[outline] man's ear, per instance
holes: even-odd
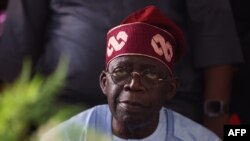
[[[99,83],[103,93],[105,96],[107,93],[107,77],[105,71],[102,71],[102,72],[99,77]]]
[[[169,82],[168,91],[166,96],[166,100],[169,100],[173,98],[173,97],[176,93],[176,91],[179,85],[179,79],[175,77],[173,77],[169,80],[168,84]]]

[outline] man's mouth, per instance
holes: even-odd
[[[132,112],[138,112],[146,109],[147,107],[147,106],[143,104],[138,102],[124,101],[119,101],[118,104],[120,107],[127,111]]]

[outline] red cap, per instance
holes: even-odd
[[[148,6],[133,13],[124,19],[120,25],[113,28],[107,33],[107,43],[106,66],[108,66],[109,62],[116,58],[120,56],[129,55],[137,55],[144,56],[155,59],[164,64],[172,74],[173,62],[181,57],[184,51],[184,36],[181,30],[159,10],[154,6]]]

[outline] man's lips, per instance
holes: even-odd
[[[136,102],[132,101],[134,102],[125,100],[124,101],[120,101],[119,100],[118,105],[124,109],[129,111],[133,111],[137,112],[138,111],[145,110],[148,106],[139,102]]]

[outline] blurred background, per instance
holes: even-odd
[[[106,100],[99,87],[99,75],[104,68],[106,34],[110,28],[119,24],[124,17],[133,11],[141,7],[152,4],[157,6],[162,10],[181,27],[189,38],[196,36],[195,41],[199,40],[199,35],[188,31],[194,29],[198,32],[207,31],[213,31],[217,29],[198,29],[197,25],[205,23],[196,23],[192,21],[196,18],[200,18],[198,14],[192,17],[191,13],[200,13],[191,9],[198,5],[189,3],[185,0],[152,0],[122,1],[110,0],[106,1],[98,0],[17,0],[0,0],[0,139],[6,141],[15,141],[38,140],[40,134],[62,121],[83,110],[98,104],[105,104]],[[250,112],[246,110],[250,105],[249,100],[250,100],[248,83],[250,79],[250,52],[249,48],[250,44],[249,20],[250,16],[249,2],[246,0],[221,0],[217,2],[213,2],[214,5],[219,5],[224,3],[229,4],[229,7],[222,7],[222,11],[230,11],[230,15],[220,15],[223,17],[230,17],[232,12],[233,21],[222,23],[219,26],[231,27],[236,28],[239,44],[232,41],[227,40],[228,44],[235,44],[238,48],[229,58],[233,58],[231,62],[224,62],[234,64],[232,83],[229,88],[231,97],[230,104],[230,114],[236,114],[242,124],[250,124]],[[205,61],[201,62],[196,60],[192,49],[187,49],[190,57],[190,63],[188,57],[179,63],[184,65],[177,65],[177,72],[181,77],[182,83],[179,93],[190,89],[191,91],[186,94],[193,93],[200,93],[203,89],[203,84],[198,82],[204,80],[197,75],[203,74],[202,70],[218,64],[210,64]],[[194,99],[189,96],[183,100],[193,103],[201,104],[201,98]],[[213,3],[209,1],[203,0],[200,11],[206,11],[205,3]],[[183,114],[189,116],[190,112],[184,108]],[[192,40],[187,40],[189,47],[194,44]],[[244,61],[240,60],[239,49],[242,53]],[[232,34],[226,32],[220,35]],[[67,56],[65,61],[62,56]],[[182,67],[188,67],[184,71]],[[213,22],[214,26],[219,23]],[[211,13],[218,13],[218,11],[214,11]],[[199,81],[192,81],[197,78]],[[208,56],[208,58],[213,58],[213,56]],[[201,109],[203,107],[195,105]],[[223,52],[226,54],[226,48]],[[217,20],[210,17],[210,19]]]

